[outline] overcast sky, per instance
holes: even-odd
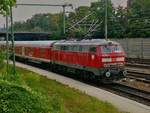
[[[18,6],[18,7],[13,9],[14,22],[15,21],[23,21],[27,19],[32,17],[33,14],[38,13],[56,13],[62,11],[62,8],[58,7],[36,7],[22,6]],[[90,6],[90,3],[94,1],[98,1],[96,0],[17,0],[18,2],[16,3],[35,3],[50,4],[60,4],[69,3],[73,4],[73,7],[76,8],[80,6]],[[119,5],[126,6],[126,1],[128,0],[112,0],[113,3],[115,7]],[[0,27],[2,27],[3,26],[5,22],[5,17],[4,19],[1,15],[0,17]],[[72,9],[68,9],[66,10],[70,10]]]

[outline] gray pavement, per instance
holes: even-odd
[[[73,79],[62,76],[61,76],[58,74],[53,73],[45,70],[34,67],[19,63],[17,63],[15,64],[19,67],[21,67],[29,70],[40,74],[41,75],[45,76],[49,79],[52,79],[57,81],[63,84],[68,85],[68,86],[79,90],[91,96],[95,97],[100,100],[106,101],[113,104],[113,105],[121,111],[124,111],[132,113],[150,113],[150,106],[148,106],[144,105],[132,100],[125,98],[109,92],[93,86],[91,86],[87,84],[80,82],[76,80],[73,80]]]

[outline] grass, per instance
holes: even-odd
[[[1,109],[2,100],[4,100],[4,96],[7,95],[7,97],[11,96],[10,97],[12,98],[8,98],[7,102],[2,104],[6,106],[8,112],[2,112],[4,113],[121,113],[111,104],[107,102],[100,101],[93,97],[87,95],[83,93],[78,90],[71,88],[70,88],[66,85],[64,85],[53,80],[50,80],[45,77],[41,76],[38,74],[21,68],[17,68],[18,77],[21,82],[15,82],[11,81],[11,77],[7,80],[8,76],[4,77],[2,76],[0,80],[0,107]],[[24,110],[20,112],[18,109],[21,109],[22,107],[31,110],[28,112]],[[14,106],[18,106],[17,107],[18,112],[17,111],[12,112],[14,107]],[[0,69],[0,74],[3,75],[4,69]],[[18,104],[22,102],[24,102],[24,104]],[[11,89],[15,87],[16,88],[15,90]],[[5,91],[1,90],[3,89],[7,89]],[[14,96],[9,95],[13,93]],[[11,112],[8,111],[12,110]],[[16,81],[15,78],[14,81]],[[6,87],[4,88],[1,87]]]

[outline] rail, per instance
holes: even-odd
[[[121,83],[115,83],[108,88],[110,88],[118,92],[118,91],[124,94],[130,95],[127,97],[132,98],[134,98],[134,100],[138,100],[140,102],[145,104],[150,105],[150,92],[140,89],[126,85],[125,85]]]

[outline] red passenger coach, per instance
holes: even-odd
[[[125,58],[125,54],[122,48],[119,43],[112,41],[101,39],[92,39],[90,40],[81,40],[79,41],[75,40],[71,41],[67,40],[53,41],[16,41],[15,44],[15,55],[20,58],[22,58],[25,60],[35,61],[41,63],[48,63],[50,68],[54,71],[71,72],[77,74],[74,76],[80,75],[81,77],[88,78],[94,78],[104,83],[111,83],[122,78],[126,75],[126,71],[124,70]]]
[[[56,41],[16,41],[15,44],[15,54],[18,58],[19,57],[30,60],[34,61],[45,62],[49,62],[51,61],[52,51],[51,53],[52,44]]]

